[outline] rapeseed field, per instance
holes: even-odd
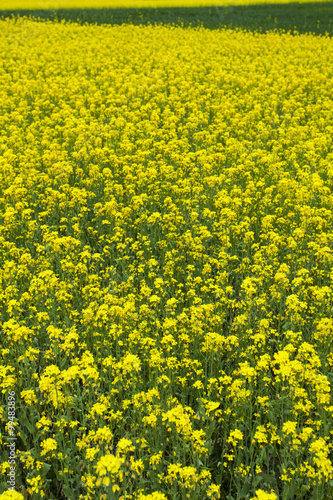
[[[0,179],[0,288],[1,500],[90,500],[289,500],[300,499],[327,500],[333,497],[333,352],[332,254],[333,245],[333,45],[331,37],[273,32],[264,34],[228,29],[213,30],[163,26],[95,26],[17,18],[0,20]]]
[[[291,0],[1,0],[0,9],[71,9],[75,8],[82,9],[121,8],[142,8],[181,7],[224,6],[268,4],[289,4]],[[331,0],[299,0],[299,3],[329,3]]]

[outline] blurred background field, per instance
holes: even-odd
[[[262,31],[280,30],[304,33],[310,33],[321,34],[332,33],[333,7],[333,2],[288,2],[284,0],[277,2],[266,3],[261,0],[252,1],[246,0],[222,0],[218,2],[213,0],[185,0],[181,2],[173,0],[116,0],[112,1],[102,0],[95,2],[91,0],[56,0],[52,1],[3,0],[0,6],[0,16],[9,17],[14,15],[38,17],[42,19],[61,20],[84,23],[110,24],[119,25],[126,23],[137,25],[160,24],[172,24],[188,26],[202,26],[212,29],[217,29],[223,27]]]
[[[263,4],[267,5],[274,4],[291,4],[290,0],[3,0],[1,3],[1,8],[24,9],[38,9],[42,8],[49,9],[56,9],[63,8],[67,9],[76,8],[139,8],[149,7],[153,8],[166,7],[196,7],[215,6],[238,5],[248,5]],[[311,0],[301,0],[296,3],[330,3],[326,1],[316,0],[314,2]]]

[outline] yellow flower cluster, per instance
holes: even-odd
[[[333,45],[330,37],[153,26],[97,26],[9,19],[0,21],[0,250],[1,350],[0,377],[2,444],[6,445],[8,422],[5,395],[15,389],[17,410],[17,482],[31,498],[153,500],[239,498],[261,499],[333,498],[332,444],[333,430],[332,372],[333,368],[332,274],[333,252]],[[7,472],[7,454],[4,445],[0,454],[1,471]],[[20,493],[6,492],[1,498],[21,498]]]

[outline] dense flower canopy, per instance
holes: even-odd
[[[33,498],[124,499],[150,500],[228,498],[265,500],[303,498],[332,498],[332,372],[333,122],[333,43],[329,37],[156,26],[84,26],[19,19],[0,21],[0,202],[1,398],[2,443],[6,443],[6,394],[15,388],[17,411],[17,484]],[[5,446],[0,461],[3,476],[9,471]],[[2,498],[19,498],[7,491]]]

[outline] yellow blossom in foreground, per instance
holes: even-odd
[[[26,404],[30,405],[34,403],[37,403],[37,399],[35,394],[33,390],[26,390],[21,392],[21,396],[24,400]]]
[[[270,493],[266,492],[263,490],[260,489],[256,491],[256,496],[251,498],[250,500],[277,500],[278,498],[276,494],[274,493]]]
[[[137,500],[167,500],[166,494],[158,492],[154,492],[154,493],[146,495],[142,494],[139,494],[137,498]]]
[[[240,442],[243,438],[243,433],[238,429],[233,430],[235,431],[231,431],[227,440],[227,442],[231,443],[235,446],[236,446],[239,440]]]
[[[1,323],[0,390],[3,395],[0,469],[5,475],[12,471],[7,457],[14,454],[13,436],[27,450],[14,449],[26,477],[27,495],[48,498],[58,495],[87,499],[171,497],[194,500],[244,496],[244,482],[249,498],[272,500],[278,478],[280,498],[333,498],[331,445],[333,433],[332,367],[333,337],[332,309],[333,265],[333,156],[332,131],[333,46],[331,37],[289,33],[147,25],[140,25],[100,25],[38,20],[20,17],[0,19],[0,285]]]

